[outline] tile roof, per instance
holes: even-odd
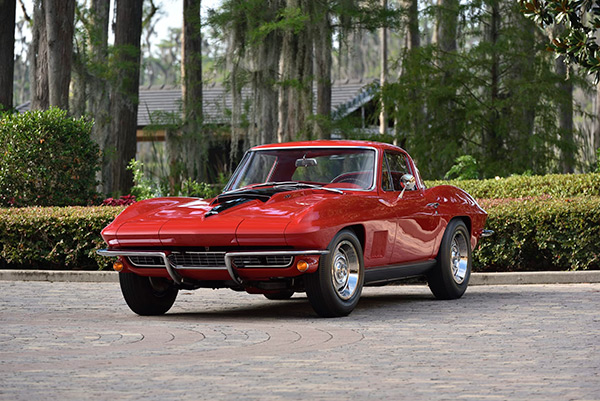
[[[138,111],[138,127],[143,127],[164,121],[163,116],[170,114],[177,116],[181,116],[181,87],[140,87]],[[374,95],[376,81],[350,80],[334,81],[332,85],[332,115],[334,119],[342,118],[351,113],[372,99]],[[206,123],[228,124],[227,110],[231,110],[231,93],[223,86],[213,84],[205,86],[203,92],[203,110]],[[244,88],[241,93],[244,103],[251,98],[251,88]],[[29,110],[30,101],[17,107],[18,112],[23,112]],[[316,87],[312,90],[316,93]]]

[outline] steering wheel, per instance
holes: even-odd
[[[367,188],[370,183],[363,178],[366,173],[358,172],[350,172],[348,173],[343,173],[339,175],[330,181],[330,183],[346,183],[358,185],[362,188]]]

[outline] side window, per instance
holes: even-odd
[[[392,153],[384,152],[384,160],[382,182],[382,188],[386,191],[401,191],[403,187],[401,183],[401,177],[405,174],[412,174],[408,167],[408,164],[404,155],[397,153]]]

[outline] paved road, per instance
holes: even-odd
[[[367,288],[357,309],[348,318],[322,319],[315,317],[305,297],[297,295],[290,301],[269,301],[259,296],[223,290],[182,291],[170,314],[161,317],[141,318],[128,311],[116,283],[0,282],[0,400],[99,399],[314,400],[457,400],[600,400],[600,284],[496,286],[470,288],[460,301],[434,301],[426,287],[414,286]]]

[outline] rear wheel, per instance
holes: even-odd
[[[353,232],[348,230],[343,230],[336,235],[328,247],[330,253],[321,257],[319,269],[315,272],[304,276],[306,291],[308,299],[316,313],[323,317],[337,317],[349,315],[357,304],[361,295],[364,279],[364,270],[362,249],[359,240]]]
[[[429,272],[427,276],[429,287],[436,298],[441,299],[455,299],[459,298],[463,295],[467,288],[470,276],[472,263],[470,241],[470,236],[467,228],[462,220],[455,219],[451,221],[445,231],[437,258],[437,263],[434,269]]]
[[[172,306],[177,296],[178,290],[171,281],[164,278],[156,277],[145,277],[130,273],[119,273],[119,277],[121,289],[126,302],[132,311],[137,314],[147,316],[165,314]]]
[[[265,297],[270,300],[285,300],[289,299],[293,296],[294,292],[295,291],[289,290],[283,290],[275,293],[265,294],[264,295]]]

